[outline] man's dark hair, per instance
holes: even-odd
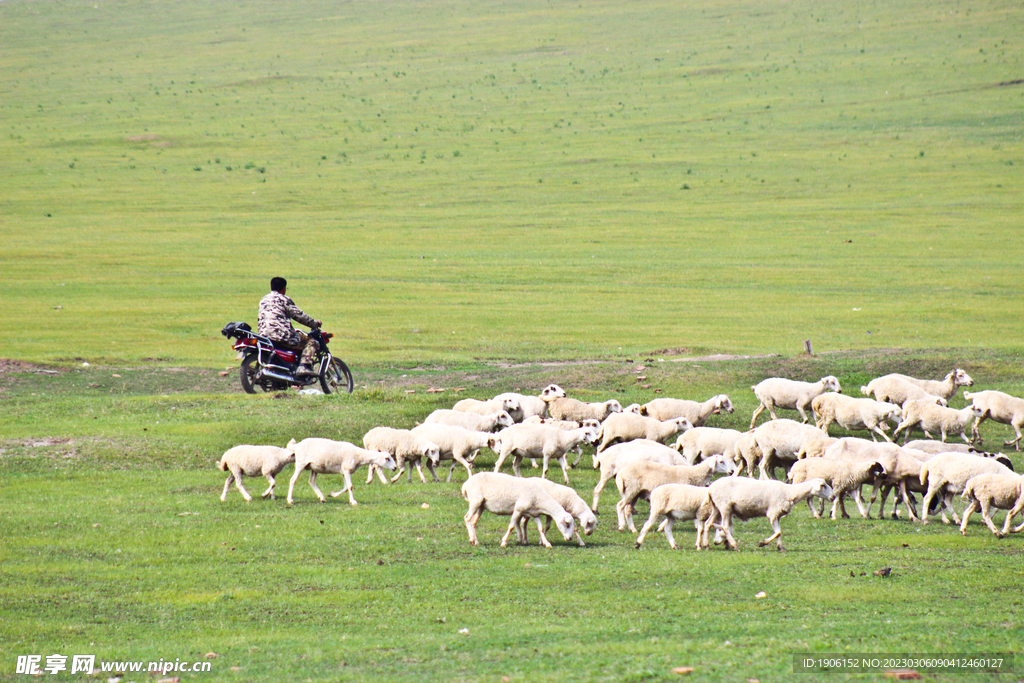
[[[273,277],[270,284],[271,290],[278,292],[282,292],[286,288],[287,282],[285,278],[281,277]]]

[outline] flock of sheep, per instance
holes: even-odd
[[[321,502],[327,500],[316,484],[318,474],[342,474],[345,486],[330,496],[347,495],[354,506],[352,474],[362,465],[368,466],[368,486],[376,474],[385,485],[397,481],[406,470],[410,482],[413,466],[425,484],[424,463],[436,482],[435,466],[450,460],[449,481],[457,464],[465,468],[468,477],[461,490],[469,505],[464,518],[470,543],[478,545],[476,526],[483,511],[512,518],[500,544],[504,547],[514,529],[519,543],[527,543],[527,522],[534,518],[542,545],[551,546],[545,534],[552,520],[566,541],[593,533],[601,492],[613,478],[620,497],[616,509],[619,530],[637,531],[632,517],[637,499],[650,500],[650,513],[635,542],[638,549],[656,523],[675,549],[674,522],[693,521],[698,549],[711,547],[710,532],[715,530],[715,542],[736,550],[732,521],[766,517],[774,531],[758,545],[775,543],[782,550],[780,519],[804,501],[816,519],[824,513],[822,501],[832,501],[831,518],[848,517],[843,500],[850,495],[865,519],[880,490],[882,518],[889,493],[894,493],[893,518],[902,502],[910,518],[925,524],[934,503],[947,524],[950,515],[965,535],[970,516],[979,509],[985,523],[998,537],[1024,529],[1024,523],[1011,529],[1012,519],[1024,509],[1024,476],[1015,474],[1006,455],[982,452],[978,426],[987,419],[1013,426],[1016,438],[1004,444],[1020,450],[1024,400],[998,391],[962,392],[971,405],[959,411],[946,406],[960,386],[973,386],[973,379],[957,368],[942,381],[922,380],[895,374],[879,377],[860,389],[868,398],[845,397],[835,376],[811,383],[771,377],[751,388],[760,402],[747,432],[704,426],[710,416],[735,410],[724,393],[703,402],[666,398],[624,408],[615,400],[591,404],[571,398],[557,385],[548,386],[537,396],[506,393],[487,400],[464,399],[448,410],[436,410],[412,430],[377,427],[365,433],[362,446],[321,438],[293,440],[285,447],[242,445],[226,451],[217,466],[229,473],[220,499],[224,501],[233,482],[247,502],[252,499],[241,482],[243,476],[264,476],[270,484],[262,497],[274,498],[275,476],[294,462],[286,502],[293,504],[295,483],[309,469],[309,484]],[[590,505],[569,485],[570,454],[579,462],[583,443],[596,447],[591,462],[601,474]],[[474,460],[485,447],[498,455],[492,472],[473,473]],[[828,435],[832,423],[849,430],[868,430],[872,440]],[[541,462],[541,477],[522,478],[519,467],[524,459]],[[560,464],[565,485],[546,480],[551,460]],[[951,502],[957,493],[969,501],[961,520]],[[797,410],[803,422],[779,418],[776,409]],[[901,447],[887,433],[890,422],[906,436]],[[995,509],[1009,510],[1001,530],[991,518]],[[930,440],[906,441],[914,429],[922,431]],[[757,418],[767,409],[772,419],[756,427]],[[787,483],[774,479],[778,467],[785,468]],[[860,489],[872,484],[871,498],[865,503]],[[945,443],[948,435],[959,435],[965,444]],[[510,457],[513,476],[499,472]],[[911,494],[923,494],[920,513]],[[809,425],[808,409],[815,415],[815,425]],[[383,470],[398,471],[387,479]]]

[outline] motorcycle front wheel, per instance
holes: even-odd
[[[240,368],[240,379],[243,390],[247,393],[252,394],[256,393],[256,386],[261,386],[266,392],[266,388],[261,385],[257,384],[255,377],[258,371],[257,354],[250,354],[245,357],[242,362]]]
[[[324,394],[329,394],[344,391],[348,393],[352,393],[354,388],[354,382],[350,371],[346,364],[338,358],[334,358],[331,363],[319,377],[320,383]]]

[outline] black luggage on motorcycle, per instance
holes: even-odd
[[[226,337],[240,339],[247,335],[243,333],[251,333],[252,329],[248,323],[242,322],[230,322],[221,330],[221,334]]]

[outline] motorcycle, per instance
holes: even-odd
[[[258,387],[266,392],[287,390],[291,386],[304,387],[318,383],[324,395],[342,391],[352,394],[354,383],[350,370],[342,360],[333,356],[328,349],[328,342],[334,336],[315,328],[309,332],[309,337],[318,343],[319,347],[315,359],[316,374],[295,377],[299,364],[299,354],[292,350],[280,347],[267,337],[254,333],[249,325],[243,322],[231,322],[221,330],[222,335],[235,341],[231,347],[238,352],[237,359],[241,360],[240,379],[243,390],[253,395]]]

